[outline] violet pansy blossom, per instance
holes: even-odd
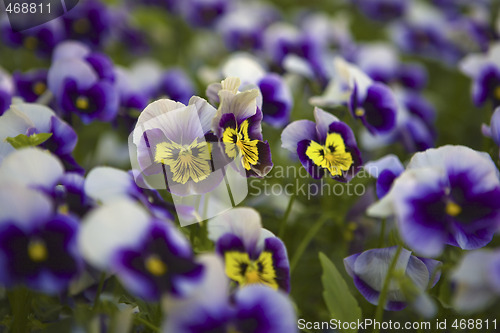
[[[316,107],[314,111],[315,122],[307,120],[301,120],[293,122],[284,129],[281,136],[282,142],[282,147],[288,150],[298,157],[303,166],[313,178],[317,179],[321,178],[325,174],[339,181],[349,181],[360,170],[360,166],[362,162],[353,132],[347,125],[334,116]]]
[[[489,126],[485,124],[482,125],[482,131],[483,135],[490,138],[494,141],[497,146],[500,146],[500,106],[496,108],[491,117]]]
[[[273,289],[289,292],[290,286],[289,265],[286,248],[283,242],[267,230],[262,228],[260,216],[257,211],[250,208],[235,208],[210,220],[208,224],[209,238],[216,243],[216,251],[224,261],[226,276],[241,287],[257,284],[265,285]]]
[[[73,113],[77,114],[86,124],[94,120],[107,121],[113,120],[118,112],[119,96],[117,89],[114,83],[114,70],[113,65],[107,56],[99,53],[92,53],[83,46],[73,42],[64,42],[54,52],[53,62],[48,74],[48,86],[55,97],[56,103],[66,117]]]
[[[233,295],[229,295],[229,285],[221,259],[215,256],[205,255],[198,260],[203,264],[205,273],[203,279],[193,291],[190,296],[180,301],[176,299],[167,299],[164,305],[169,313],[161,331],[166,333],[173,332],[179,333],[200,332],[220,332],[265,333],[297,332],[296,316],[291,302],[285,293],[260,285],[253,285],[237,290]]]
[[[378,217],[395,216],[400,235],[410,248],[420,254],[431,257],[440,255],[447,244],[467,250],[481,248],[490,242],[500,225],[500,182],[497,169],[490,156],[463,146],[444,146],[415,154],[405,170],[395,180],[389,192],[383,198],[368,209],[368,215]]]
[[[97,268],[115,273],[126,288],[136,295],[146,300],[158,301],[165,293],[180,296],[190,291],[190,286],[195,285],[202,275],[202,267],[194,261],[194,255],[189,243],[183,236],[169,221],[163,220],[150,216],[144,208],[132,200],[123,198],[112,201],[90,212],[84,219],[79,239],[79,246],[84,257],[88,262]]]
[[[459,65],[461,70],[473,80],[472,87],[472,98],[475,105],[480,106],[488,101],[492,102],[494,108],[500,106],[500,43],[494,43],[491,46],[487,54],[471,54],[464,58]]]
[[[398,311],[404,309],[409,303],[413,303],[417,310],[428,317],[432,316],[436,310],[435,306],[428,302],[425,292],[427,288],[432,287],[439,281],[441,273],[440,270],[441,262],[435,260],[416,257],[408,250],[402,249],[397,259],[394,273],[393,273],[387,294],[387,302],[384,309],[391,311]],[[371,303],[375,305],[378,304],[383,285],[389,270],[390,265],[397,253],[397,247],[391,247],[387,248],[373,249],[361,253],[352,255],[344,259],[344,263],[347,273],[354,279],[354,284],[361,294]],[[404,278],[409,279],[410,283],[414,285],[414,290],[405,290],[404,282],[398,281],[397,274],[402,274]],[[424,303],[428,308],[418,309]]]
[[[371,176],[377,178],[376,185],[376,192],[379,199],[386,195],[389,191],[394,181],[404,170],[404,167],[396,155],[390,154],[378,160],[374,161],[367,162],[363,168]]]
[[[246,53],[238,53],[230,58],[223,67],[222,71],[225,77],[236,77],[240,78],[243,87],[247,88],[246,90],[253,88],[258,88],[260,95],[257,100],[257,105],[261,110],[263,114],[263,121],[275,127],[283,127],[289,122],[290,114],[293,104],[293,100],[290,88],[282,77],[275,73],[268,73],[263,66],[259,63],[257,59]],[[213,95],[211,90],[213,85],[207,90]],[[213,96],[217,101],[219,97]]]
[[[53,204],[49,198],[40,192],[28,188],[20,184],[2,182],[0,193],[0,283],[9,288],[21,284],[37,291],[48,293],[56,293],[64,291],[72,280],[78,277],[83,264],[77,248],[78,220],[68,215],[58,214],[53,211]]]

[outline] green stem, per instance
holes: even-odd
[[[148,321],[136,315],[135,320],[138,322],[144,325],[155,332],[160,332],[160,329]]]
[[[283,239],[285,232],[287,221],[293,205],[295,199],[295,195],[292,194],[290,197],[287,208],[286,209],[283,218],[281,222],[279,231],[278,236],[281,239]]]
[[[9,293],[8,297],[11,308],[12,314],[11,332],[28,333],[28,317],[31,310],[31,293],[27,288],[19,287]]]
[[[290,265],[290,275],[292,273],[310,242],[319,231],[329,218],[329,215],[323,215],[313,226],[305,236],[295,252]]]
[[[378,247],[381,248],[383,248],[385,243],[385,237],[386,223],[386,219],[382,219],[381,223],[381,227],[380,234],[379,243]]]
[[[100,301],[100,296],[102,292],[106,276],[106,274],[107,273],[103,272],[100,277],[100,278],[97,291],[96,292],[92,309],[92,311],[96,312]]]
[[[399,245],[393,258],[389,266],[379,298],[378,304],[376,309],[375,318],[375,322],[381,322],[383,318],[384,310],[387,298],[387,295],[394,270],[396,266],[399,256],[402,250],[402,246]],[[372,333],[379,333],[381,327],[375,327]]]

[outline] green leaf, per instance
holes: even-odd
[[[323,290],[323,297],[330,313],[333,319],[336,319],[342,322],[352,322],[362,318],[361,310],[356,300],[350,292],[347,284],[333,263],[320,251],[319,257],[323,270],[322,278]],[[341,332],[357,332],[357,329],[342,329]]]
[[[49,139],[52,135],[52,133],[37,133],[39,134],[34,134],[30,136],[29,137],[23,134],[20,134],[15,137],[7,137],[6,140],[8,142],[16,149],[19,149],[25,147],[30,147],[37,146],[43,143]]]

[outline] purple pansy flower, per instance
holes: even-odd
[[[188,0],[179,4],[180,10],[187,22],[191,25],[197,27],[211,27],[227,12],[231,4],[231,2],[227,0]]]
[[[47,75],[48,71],[45,69],[39,69],[37,70],[32,70],[26,73],[14,72],[13,77],[16,87],[16,95],[21,97],[27,102],[32,103],[36,101],[42,94],[46,92],[47,88]]]
[[[0,281],[6,287],[11,287],[18,284],[23,284],[32,289],[47,293],[57,293],[66,289],[71,281],[77,277],[82,267],[82,262],[79,255],[76,244],[78,229],[78,221],[71,216],[54,213],[52,202],[41,193],[13,183],[3,183],[0,192],[0,213]]]
[[[83,121],[87,123],[95,120],[108,121],[113,120],[118,111],[119,99],[118,91],[114,83],[114,69],[111,62],[107,56],[99,53],[91,53],[82,46],[74,43],[62,43],[55,51],[53,63],[48,73],[48,84],[49,88],[55,96],[58,107],[67,115],[74,113],[78,114]]]
[[[94,0],[88,0],[78,4],[77,6],[63,16],[64,23],[69,39],[79,40],[94,46],[103,47],[110,34],[112,21],[111,11],[102,1]]]
[[[362,162],[353,132],[347,125],[334,116],[318,108],[314,108],[314,115],[316,123],[308,120],[301,120],[293,122],[284,129],[281,136],[282,142],[282,147],[290,151],[294,154],[298,155],[300,162],[313,178],[317,179],[321,178],[325,174],[339,181],[349,181],[360,170],[360,166]]]
[[[417,253],[427,256],[438,256],[447,244],[459,247],[466,250],[481,248],[490,242],[500,225],[500,182],[497,169],[490,156],[462,146],[444,146],[415,154],[404,172],[395,180],[389,192],[383,198],[368,209],[368,214],[377,217],[395,216],[401,238]]]
[[[65,39],[66,35],[63,23],[60,18],[54,19],[35,27],[19,32],[13,31],[8,20],[6,14],[2,20],[0,30],[1,28],[2,38],[6,45],[13,47],[23,47],[32,52],[35,52],[40,55],[45,57],[49,57],[58,43]]]
[[[290,290],[289,265],[286,248],[283,242],[267,230],[262,228],[260,216],[253,208],[235,208],[210,220],[208,226],[209,238],[216,243],[216,251],[224,260],[226,275],[241,287],[256,284],[260,284],[287,292]]]
[[[191,285],[196,284],[202,273],[202,267],[194,262],[194,255],[189,243],[183,236],[169,221],[151,217],[145,209],[132,200],[123,198],[114,200],[94,210],[86,216],[83,222],[79,242],[82,253],[86,260],[97,268],[104,270],[110,270],[115,273],[127,289],[138,296],[151,301],[158,300],[166,293],[180,296],[188,292]]]
[[[292,304],[286,294],[261,285],[253,285],[237,290],[231,298],[228,294],[229,284],[224,274],[223,265],[217,257],[205,256],[200,259],[203,263],[205,272],[203,280],[193,292],[190,297],[180,302],[176,300],[167,300],[168,317],[163,327],[163,332],[187,333],[192,332],[230,332],[235,331],[245,333],[266,333],[297,332],[297,327],[295,313]]]
[[[472,89],[472,96],[474,104],[477,106],[483,105],[486,101],[491,100],[494,108],[500,106],[500,43],[496,43],[491,45],[487,54],[472,54],[467,56],[460,64],[461,70],[473,80]]]
[[[436,309],[425,294],[427,288],[432,287],[439,281],[441,273],[440,270],[441,262],[434,260],[417,257],[412,255],[411,251],[402,249],[397,259],[396,265],[394,270],[387,294],[387,303],[384,305],[386,310],[393,311],[398,311],[404,309],[410,301],[418,310],[427,316],[432,316]],[[380,294],[389,269],[390,264],[397,253],[397,247],[391,247],[387,248],[373,249],[361,253],[352,255],[344,259],[344,263],[347,273],[353,278],[355,286],[364,297],[372,304],[377,305],[379,301]],[[415,286],[415,290],[405,290],[403,282],[394,277],[397,273],[401,274]],[[421,304],[425,304],[427,308],[418,309]]]

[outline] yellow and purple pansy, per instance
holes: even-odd
[[[349,181],[359,170],[362,162],[353,132],[347,125],[334,116],[326,112],[319,108],[315,108],[314,113],[316,123],[308,120],[301,120],[293,122],[285,128],[282,134],[282,147],[298,155],[300,161],[313,178],[319,179],[325,175],[325,174],[339,181]]]
[[[283,242],[261,226],[261,221],[259,213],[253,209],[244,207],[231,210],[210,220],[208,226],[209,238],[216,243],[216,252],[223,258],[227,277],[241,287],[256,284],[264,285],[276,290],[288,292],[290,288],[289,265],[286,248]]]

